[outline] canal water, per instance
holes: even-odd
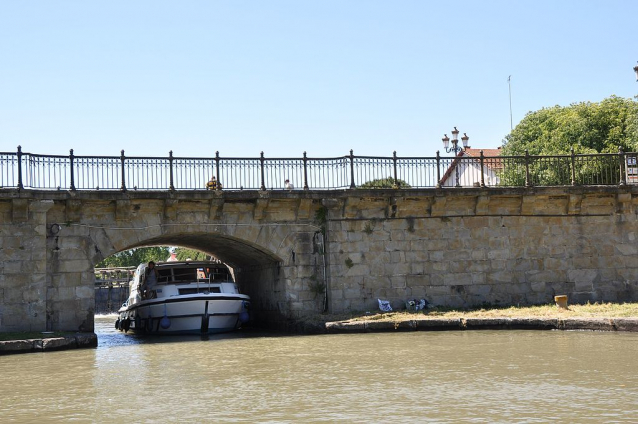
[[[96,349],[0,356],[0,422],[10,422],[244,422],[476,422],[638,422],[638,334],[547,331],[473,331],[297,336],[242,332],[210,337],[172,337],[145,339],[119,333],[113,328],[114,316],[95,319],[100,346]]]

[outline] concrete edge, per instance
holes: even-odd
[[[75,333],[77,334],[60,337],[35,339],[0,341],[0,355],[4,355],[22,353],[55,351],[82,348],[96,348],[98,343],[97,336],[95,333]]]
[[[439,331],[462,330],[482,330],[486,329],[499,330],[517,329],[534,330],[577,330],[600,331],[617,331],[638,332],[638,318],[539,318],[535,317],[527,318],[440,318],[398,321],[382,321],[326,322],[325,327],[327,333],[356,333],[379,332],[408,331]]]

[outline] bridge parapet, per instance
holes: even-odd
[[[148,157],[126,156],[124,150],[117,156],[78,156],[71,150],[69,156],[26,153],[18,146],[17,152],[0,152],[0,187],[21,189],[74,190],[206,190],[210,177],[215,177],[214,189],[247,190],[286,190],[285,181],[289,180],[304,190],[337,190],[367,187],[417,188],[549,186],[602,185],[621,185],[638,182],[638,153],[624,153],[578,154],[547,156],[524,155],[514,156],[485,156],[482,150],[479,156],[471,156],[468,149],[452,157],[443,157],[438,154],[433,157],[399,157],[395,151],[391,157],[357,156],[351,150],[349,155],[326,158],[309,158],[304,151],[302,158],[266,158],[263,153],[258,158],[221,157],[218,151],[214,158],[175,157],[171,151],[167,157]]]

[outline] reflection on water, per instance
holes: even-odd
[[[74,420],[80,422],[261,422],[320,421],[365,422],[397,421],[464,422],[635,422],[638,411],[638,378],[635,374],[638,334],[579,332],[501,331],[430,332],[347,335],[289,336],[241,332],[211,336],[205,341],[196,336],[145,338],[122,334],[113,328],[114,317],[97,317],[98,349],[17,355],[0,357],[0,415],[2,422]]]

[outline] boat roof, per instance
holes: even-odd
[[[224,264],[220,262],[214,261],[171,261],[169,262],[155,262],[155,266],[159,268],[219,268],[223,268],[227,269],[228,267]]]

